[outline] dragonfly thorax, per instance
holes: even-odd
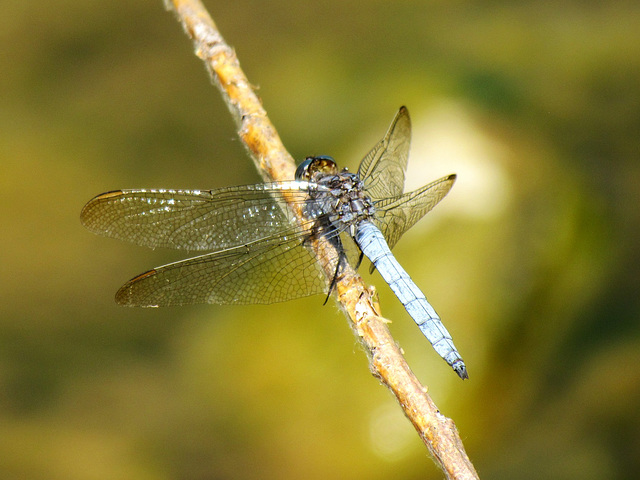
[[[364,185],[358,174],[352,173],[345,169],[339,172],[335,163],[331,157],[321,156],[323,157],[309,157],[297,168],[296,179],[310,181],[309,195],[313,201],[309,202],[305,213],[312,218],[323,216],[336,228],[340,231],[349,230],[351,235],[355,235],[355,227],[359,221],[371,218],[376,211],[372,201],[364,192]]]

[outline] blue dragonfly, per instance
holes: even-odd
[[[270,304],[315,294],[329,295],[345,261],[360,264],[363,254],[372,262],[371,269],[379,272],[437,352],[463,380],[468,378],[467,369],[447,330],[425,296],[394,257],[391,250],[403,234],[438,203],[454,185],[455,175],[446,176],[412,192],[404,193],[404,187],[411,133],[410,117],[406,108],[401,107],[386,134],[362,160],[357,173],[338,169],[334,160],[327,156],[308,157],[298,166],[294,180],[205,190],[143,189],[110,191],[97,196],[84,205],[80,218],[84,226],[95,233],[152,248],[165,247],[207,253],[152,269],[135,277],[122,286],[116,294],[116,302],[120,305],[150,307],[204,303],[221,304]],[[328,278],[309,245],[320,237],[330,242],[338,254],[329,260],[335,276]],[[302,212],[302,219],[294,213],[292,206]]]

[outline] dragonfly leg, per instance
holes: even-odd
[[[346,261],[346,256],[343,250],[340,249],[335,271],[328,291],[327,296],[323,304],[323,307],[327,303],[334,288],[337,282],[340,271],[341,266],[343,261]]]

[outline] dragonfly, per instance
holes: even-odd
[[[371,262],[371,271],[378,271],[437,352],[463,380],[469,378],[466,367],[440,317],[390,251],[404,233],[444,198],[455,182],[456,174],[448,175],[412,192],[403,192],[411,138],[411,123],[407,108],[401,106],[385,135],[362,160],[356,173],[338,169],[334,159],[328,156],[307,157],[297,168],[294,180],[204,190],[148,189],[115,190],[98,195],[85,205],[81,213],[81,223],[93,233],[152,248],[163,247],[199,252],[197,256],[158,267],[141,274],[128,281],[116,293],[116,303],[127,306],[153,307],[195,304],[270,304],[316,294],[330,295],[345,262],[355,262],[357,268],[365,255]],[[336,253],[323,265],[310,246],[319,239],[327,241]],[[335,271],[332,279],[324,271]]]

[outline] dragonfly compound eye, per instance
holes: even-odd
[[[337,166],[333,158],[329,156],[317,156],[313,157],[307,157],[298,167],[295,174],[295,180],[310,180],[313,174],[318,173],[325,175],[335,175],[337,172]]]
[[[313,157],[307,157],[297,168],[295,174],[295,180],[309,180],[309,166],[313,160]]]

